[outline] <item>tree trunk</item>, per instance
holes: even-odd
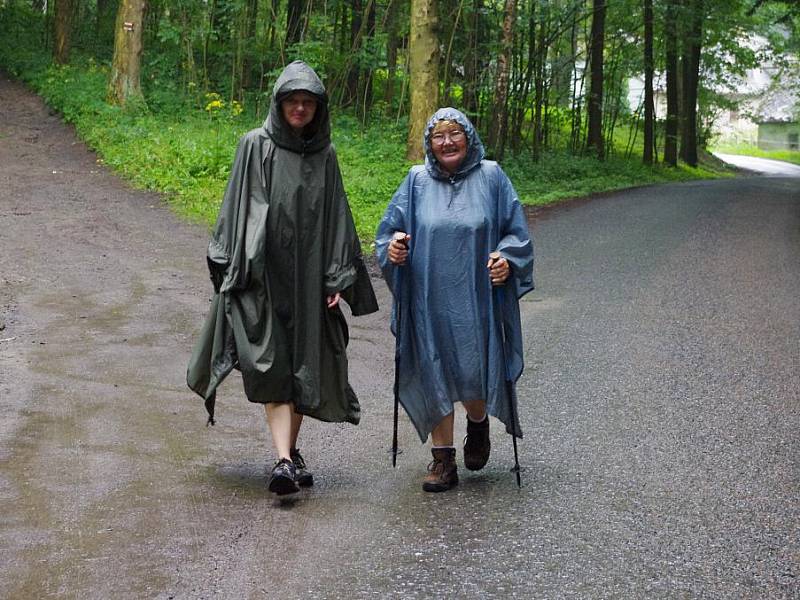
[[[363,16],[363,8],[362,0],[351,0],[350,4],[351,8],[350,33],[350,51],[348,59],[348,68],[346,78],[346,97],[343,104],[348,105],[354,103],[358,106],[358,87],[360,76],[360,60],[359,53],[362,43],[362,37],[361,33]]]
[[[644,87],[644,139],[643,162],[648,165],[653,165],[654,128],[655,118],[654,113],[653,90],[654,65],[653,52],[653,0],[644,0],[644,70],[645,74]]]
[[[303,16],[305,8],[305,4],[304,0],[288,0],[287,5],[287,30],[285,40],[285,47],[287,48],[299,42],[301,39],[303,31]]]
[[[419,162],[424,156],[423,143],[424,128],[428,120],[438,107],[438,93],[439,89],[438,68],[439,57],[438,52],[436,0],[411,0],[411,12],[409,48],[410,68],[411,106],[409,121],[409,130],[407,142],[407,159]]]
[[[55,63],[63,65],[68,63],[71,45],[72,0],[56,0],[55,5],[54,40],[53,56]]]
[[[360,67],[358,106],[362,121],[365,125],[368,121],[373,102],[373,69]],[[374,38],[376,26],[376,4],[375,0],[368,0],[366,8],[366,30],[361,32],[360,37],[361,38],[360,47],[372,50],[372,41]]]
[[[459,29],[464,1],[460,0],[458,6],[455,17],[451,19],[445,19],[452,22],[448,35],[448,40],[445,56],[441,63],[444,67],[444,73],[442,86],[443,94],[442,103],[447,106],[452,105],[451,99],[452,81],[453,48],[457,33]]]
[[[338,47],[340,54],[348,54],[350,41],[349,26],[349,15],[350,11],[348,5],[345,3],[339,3],[340,16],[337,27],[338,29],[338,37],[339,43]]]
[[[606,0],[593,0],[593,12],[591,32],[590,87],[587,109],[588,123],[587,128],[587,149],[595,152],[597,157],[602,160],[604,156],[604,145],[602,131],[603,85],[603,60],[605,29],[605,22]]]
[[[277,17],[280,4],[279,0],[268,0],[267,5],[269,6],[268,23],[268,30],[267,37],[270,50],[271,49],[275,48],[276,42],[276,35],[278,27],[277,22]]]
[[[668,0],[665,15],[665,63],[666,78],[667,112],[665,124],[664,157],[664,162],[673,167],[677,166],[677,149],[679,114],[678,109],[678,64],[677,41],[677,13],[676,0]]]
[[[103,34],[107,29],[109,25],[109,13],[111,12],[110,7],[111,3],[110,0],[97,0],[96,6],[95,23],[95,41],[99,42]]]
[[[505,0],[504,15],[502,28],[501,51],[497,58],[497,70],[496,74],[492,118],[486,145],[493,151],[496,160],[500,161],[503,157],[506,138],[507,106],[511,52],[513,43],[513,28],[516,5],[516,0]]]
[[[620,65],[621,53],[619,47],[619,39],[616,35],[609,51],[610,63],[606,62],[604,66],[604,78],[607,82],[604,86],[604,95],[605,99],[603,115],[603,124],[604,156],[610,156],[614,149],[613,145],[615,130],[620,108],[622,104],[623,86],[626,86],[625,92],[627,92],[627,79],[622,72]]]
[[[142,35],[145,7],[145,0],[120,0],[116,22],[114,52],[107,96],[110,103],[125,106],[132,101],[143,101],[140,83],[140,61],[143,48],[142,43]]]
[[[391,112],[391,108],[394,100],[398,50],[399,46],[398,25],[398,7],[401,0],[388,0],[389,2],[387,9],[386,19],[387,43],[386,55],[387,69],[387,78],[384,93],[384,101],[386,105],[387,114]]]
[[[544,79],[546,75],[546,68],[547,48],[545,43],[547,22],[545,8],[543,5],[539,18],[538,40],[535,50],[532,54],[534,58],[534,96],[533,119],[533,138],[532,157],[535,163],[540,161],[543,149],[543,121],[544,91]],[[536,25],[532,8],[531,18],[532,27]],[[533,46],[533,34],[529,43]]]
[[[697,104],[698,98],[699,74],[700,57],[702,46],[702,26],[704,9],[702,0],[694,0],[689,4],[690,14],[690,26],[688,34],[684,41],[684,52],[682,62],[682,70],[683,118],[681,130],[681,142],[680,155],[682,160],[693,167],[697,166],[698,162]]]
[[[242,90],[250,89],[253,81],[252,76],[254,68],[256,54],[255,50],[258,46],[258,41],[256,37],[258,13],[258,0],[246,0],[244,48],[244,52],[241,83]]]
[[[181,25],[181,44],[185,52],[185,82],[187,90],[192,91],[197,83],[197,78],[194,54],[191,23],[191,16],[186,8],[182,8],[180,13]]]
[[[209,47],[212,34],[215,29],[215,18],[214,16],[216,12],[217,0],[210,0],[210,2],[205,5],[207,8],[207,26],[204,31],[202,60],[203,70],[203,82],[207,92],[209,88]]]
[[[576,18],[572,23],[570,39],[572,50],[573,62],[571,76],[571,86],[574,91],[572,95],[570,143],[570,150],[572,154],[577,154],[579,150],[581,137],[582,125],[582,102],[586,69],[577,69],[578,51],[578,21]]]
[[[529,10],[527,30],[527,47],[520,50],[521,54],[525,50],[527,51],[524,59],[520,55],[520,63],[525,65],[524,71],[520,75],[520,86],[519,98],[515,108],[512,126],[515,133],[512,140],[512,148],[515,153],[519,151],[522,140],[522,131],[525,121],[526,114],[529,107],[530,92],[533,84],[536,61],[536,31],[535,8],[532,4]],[[521,45],[525,44],[524,40]]]
[[[479,105],[478,99],[479,95],[478,89],[479,67],[479,57],[478,53],[480,17],[483,6],[483,0],[473,0],[471,13],[465,21],[467,28],[467,45],[464,69],[465,73],[464,78],[463,105],[465,113],[473,117],[473,122],[477,126],[477,121],[474,117],[478,111]]]

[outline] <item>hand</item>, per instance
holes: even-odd
[[[489,274],[492,285],[496,286],[503,285],[507,280],[510,275],[510,266],[506,259],[501,256],[498,252],[492,252],[486,267],[489,269]]]
[[[339,302],[341,296],[339,292],[335,293],[336,294],[326,296],[326,305],[329,310],[337,306]]]
[[[388,247],[388,256],[391,263],[398,266],[405,264],[408,254],[408,243],[412,236],[400,231],[394,233],[393,238]]]

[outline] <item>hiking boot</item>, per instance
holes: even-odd
[[[281,496],[298,492],[299,488],[296,482],[296,470],[294,464],[289,459],[279,459],[273,468],[268,483],[268,487],[269,491],[274,492],[276,495]]]
[[[475,471],[481,469],[487,464],[490,452],[489,418],[487,414],[483,421],[478,423],[474,422],[467,418],[466,436],[464,442],[464,462],[467,469]]]
[[[290,455],[296,471],[296,475],[295,482],[301,487],[308,487],[313,486],[313,475],[306,469],[306,465],[304,460],[297,448],[292,448]]]
[[[428,466],[428,473],[423,482],[423,490],[427,492],[443,492],[455,487],[458,483],[457,466],[455,460],[455,448],[432,448],[433,459]]]

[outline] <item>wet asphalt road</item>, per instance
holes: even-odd
[[[538,288],[522,304],[528,368],[521,381],[523,489],[513,482],[511,443],[493,422],[493,456],[482,473],[461,472],[461,486],[445,495],[423,494],[419,484],[430,455],[404,418],[399,431],[403,452],[394,471],[390,465],[392,353],[385,286],[375,282],[384,311],[351,321],[351,376],[365,415],[359,427],[308,422],[300,443],[317,484],[290,503],[277,503],[263,488],[270,449],[261,411],[246,402],[234,377],[220,391],[217,427],[206,428],[203,406],[182,383],[189,351],[208,304],[204,228],[180,223],[155,195],[130,190],[96,164],[93,156],[29,94],[0,75],[0,562],[0,598],[798,598],[800,580],[800,179],[755,177],[642,188],[540,214],[531,227],[536,239]],[[464,435],[463,411],[459,410],[456,436]]]

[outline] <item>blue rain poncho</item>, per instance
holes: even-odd
[[[485,399],[488,413],[504,422],[507,432],[523,437],[516,414],[515,383],[523,371],[523,352],[518,299],[533,289],[533,248],[522,207],[508,177],[496,162],[484,160],[484,148],[474,128],[465,115],[451,107],[438,110],[427,125],[424,137],[425,164],[412,167],[390,202],[377,231],[376,250],[383,275],[393,295],[392,330],[397,339],[398,397],[423,442],[442,419],[453,411],[454,402]],[[430,138],[433,127],[440,120],[452,120],[462,125],[467,136],[467,154],[457,173],[450,176],[441,170],[431,149]],[[509,279],[494,292],[487,268],[490,252],[499,251],[512,267]],[[395,266],[388,260],[388,246],[395,231],[410,233],[409,254],[404,266]],[[505,330],[505,350],[501,346]]]

